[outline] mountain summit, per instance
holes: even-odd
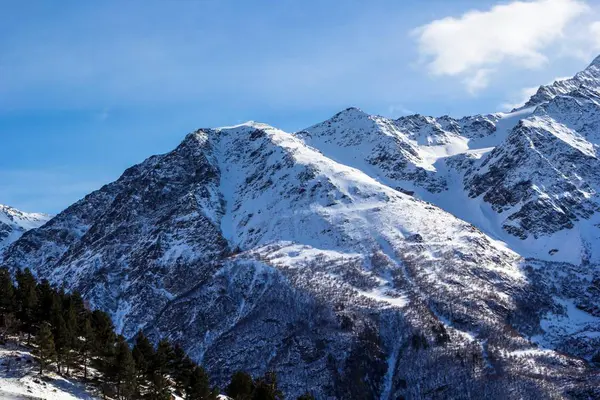
[[[600,89],[600,56],[598,55],[586,69],[576,74],[573,78],[558,80],[550,85],[541,86],[538,90],[521,109],[539,105],[548,101],[559,95],[566,95],[575,91],[582,86],[592,87],[597,90]]]
[[[600,335],[599,166],[597,156],[600,109],[594,66],[575,76],[571,90],[547,89],[548,96],[531,100],[537,105],[514,112],[460,118],[413,115],[393,120],[349,108],[323,122],[291,134],[257,122],[190,133],[176,149],[130,168],[116,181],[86,196],[39,228],[29,231],[4,251],[3,262],[12,269],[30,267],[36,275],[72,290],[78,289],[92,306],[108,311],[121,334],[129,338],[142,328],[155,339],[166,336],[182,345],[191,356],[208,367],[220,386],[238,368],[258,376],[274,369],[289,397],[311,390],[320,399],[462,398],[467,393],[484,393],[491,398],[547,398],[571,395],[594,397],[599,383],[590,360],[598,354]]]

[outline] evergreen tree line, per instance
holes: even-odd
[[[29,269],[17,271],[14,281],[7,268],[0,268],[0,341],[5,341],[9,334],[23,334],[28,346],[34,345],[33,353],[38,358],[40,375],[53,366],[58,373],[67,376],[79,373],[85,382],[96,385],[104,396],[119,399],[170,400],[173,392],[188,400],[216,400],[220,390],[211,386],[209,376],[203,367],[197,364],[187,356],[183,348],[164,338],[155,346],[141,331],[137,334],[131,346],[124,337],[116,333],[109,315],[101,311],[89,309],[78,292],[67,293],[63,290],[52,287],[47,280],[37,282]],[[224,392],[234,400],[281,400],[285,397],[278,387],[276,373],[270,372],[254,380],[247,372],[235,372]],[[299,400],[315,399],[311,394],[302,395]]]

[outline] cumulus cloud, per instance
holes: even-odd
[[[466,87],[468,92],[474,95],[481,90],[488,86],[489,82],[490,76],[493,71],[492,69],[487,69],[483,68],[485,69],[480,69],[475,71],[471,76],[467,76],[464,80]]]
[[[600,21],[596,21],[596,22],[591,23],[589,27],[590,38],[592,41],[593,50],[596,51],[600,49]]]
[[[500,106],[502,110],[506,111],[510,111],[514,109],[522,106],[536,93],[539,87],[535,86],[533,87],[526,87],[519,90],[518,95],[515,96],[516,101],[508,101],[504,103]]]
[[[412,110],[408,108],[401,104],[393,104],[388,107],[388,115],[392,117],[397,117],[407,115],[415,114],[415,111]]]
[[[495,6],[486,11],[469,11],[457,18],[449,17],[433,21],[414,30],[412,34],[416,37],[420,55],[426,63],[428,69],[433,75],[462,76],[468,92],[474,93],[486,87],[494,68],[505,62],[509,62],[517,66],[530,69],[542,66],[548,60],[542,51],[562,38],[566,27],[589,8],[582,0],[536,0],[534,1],[517,1]],[[600,34],[600,24],[596,28]]]

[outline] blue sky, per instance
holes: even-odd
[[[535,87],[582,70],[600,50],[600,19],[597,2],[580,0],[482,1],[350,1],[150,1],[41,1],[15,2],[0,0],[0,203],[31,211],[56,213],[96,188],[117,178],[123,170],[153,154],[170,151],[193,129],[257,120],[291,131],[316,123],[351,105],[372,113],[395,117],[411,113],[458,116],[499,111],[522,100]]]

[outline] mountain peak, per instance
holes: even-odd
[[[600,88],[600,54],[583,70],[574,75],[574,77],[566,79],[559,79],[548,85],[544,85],[540,86],[536,93],[521,107],[513,109],[512,111],[517,111],[536,106],[549,101],[559,95],[565,95],[579,89],[584,85],[591,88]]]
[[[593,66],[600,67],[600,55],[599,55],[589,64],[588,68]]]
[[[355,119],[369,117],[369,114],[366,113],[359,108],[355,107],[349,107],[334,115],[331,119]]]
[[[253,120],[251,120],[238,124],[230,126],[225,126],[216,128],[215,130],[219,131],[228,130],[235,130],[241,128],[265,129],[274,129],[272,126],[265,123],[258,122]]]
[[[278,131],[278,129],[268,124],[251,120],[243,123],[238,124],[229,126],[224,126],[207,130],[212,131],[218,134],[235,135],[248,135],[252,134],[257,131]]]

